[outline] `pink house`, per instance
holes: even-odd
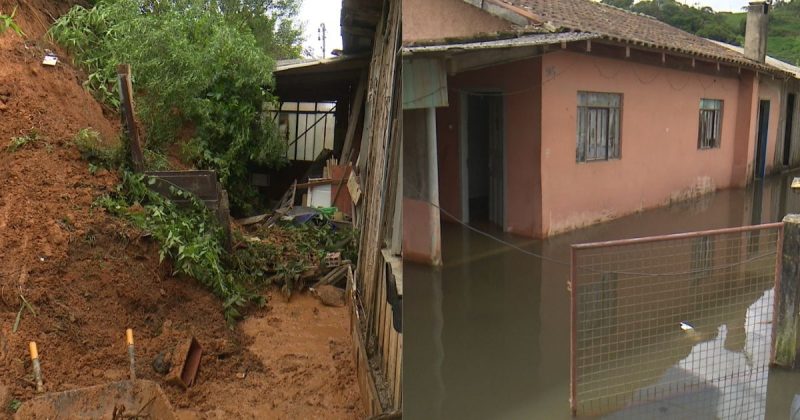
[[[512,233],[530,237],[544,237],[725,188],[740,187],[773,172],[800,165],[800,145],[797,98],[800,86],[791,66],[765,61],[768,5],[759,1],[749,4],[746,43],[743,52],[685,32],[651,18],[588,0],[403,0],[404,213],[404,259],[437,264],[441,262],[439,220],[453,218],[472,223],[484,221]]]

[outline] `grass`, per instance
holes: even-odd
[[[15,7],[12,11],[10,15],[0,13],[0,34],[4,33],[6,30],[10,29],[15,32],[19,36],[24,37],[25,33],[21,29],[15,21],[14,18],[17,8]]]
[[[6,148],[8,152],[12,153],[27,146],[35,143],[41,139],[36,131],[31,131],[28,135],[15,137],[12,138]]]

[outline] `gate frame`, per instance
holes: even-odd
[[[567,285],[570,296],[571,329],[570,340],[570,406],[572,417],[577,416],[577,310],[577,251],[581,250],[674,240],[733,233],[742,233],[777,228],[778,232],[773,308],[772,332],[770,356],[770,364],[774,363],[775,351],[775,344],[778,298],[780,294],[780,283],[782,260],[782,248],[784,228],[784,222],[775,222],[753,225],[670,234],[615,240],[575,244],[570,245],[570,278]]]

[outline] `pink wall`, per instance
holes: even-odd
[[[412,42],[437,39],[470,37],[482,33],[491,33],[510,30],[513,26],[508,22],[490,15],[477,8],[466,3],[462,0],[404,0],[402,6],[403,42]]]
[[[462,92],[473,90],[498,91],[512,94],[504,96],[503,106],[505,131],[506,183],[505,227],[507,231],[528,236],[536,236],[541,232],[540,169],[541,79],[541,58],[535,58],[463,73],[448,78],[449,98],[449,107],[437,109],[437,132],[439,159],[440,205],[447,211],[461,217],[460,146],[459,138]]]
[[[719,77],[620,60],[561,51],[543,56],[542,165],[542,231],[546,236],[660,205],[719,188],[728,188],[737,177],[733,172],[734,141],[739,94],[739,81],[735,78]],[[621,159],[599,162],[575,163],[577,91],[623,93],[621,141]],[[700,151],[697,147],[699,102],[701,98],[724,100],[721,148]]]

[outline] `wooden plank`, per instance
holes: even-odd
[[[120,64],[117,68],[120,94],[120,107],[122,120],[129,143],[133,168],[137,172],[142,172],[144,168],[144,161],[142,148],[134,116],[133,93],[131,78],[131,69],[129,64]]]
[[[202,200],[217,200],[219,192],[219,185],[215,171],[149,171],[144,173],[156,178],[156,183],[149,188],[169,198],[174,195],[170,192],[170,187],[176,187],[190,192]]]
[[[391,328],[390,322],[386,322],[391,318],[389,313],[391,309],[388,306],[385,299],[378,301],[379,307],[379,311],[377,323],[379,327],[379,334],[378,336],[382,352],[382,363],[384,372],[386,372],[388,367],[387,362],[388,362],[386,353],[387,343],[387,337]],[[385,296],[385,279],[382,279],[379,286],[378,296]]]
[[[359,179],[355,172],[351,170],[347,183],[348,192],[349,192],[352,200],[355,205],[359,204],[362,194],[362,192],[359,183]]]
[[[351,113],[348,119],[348,124],[343,147],[342,149],[340,163],[344,164],[348,163],[352,157],[353,142],[358,124],[364,104],[364,98],[367,82],[367,73],[362,72],[357,86],[353,103]]]
[[[387,374],[387,378],[391,399],[393,402],[395,380],[394,379],[399,373],[397,370],[397,366],[396,361],[398,357],[397,349],[398,333],[392,328],[389,329],[389,356],[386,361],[388,365],[386,370]]]
[[[396,346],[397,356],[395,360],[395,370],[397,373],[394,379],[394,391],[393,400],[395,409],[402,409],[402,380],[403,372],[402,368],[403,356],[403,335],[398,333],[398,341]]]
[[[369,364],[365,345],[361,334],[362,328],[362,321],[358,311],[358,306],[356,302],[351,302],[351,329],[354,346],[354,358],[356,365],[356,372],[357,380],[360,389],[365,411],[368,417],[381,413],[383,411],[378,394],[378,390],[372,375],[372,370]]]
[[[316,186],[325,185],[332,185],[336,184],[337,185],[346,181],[342,179],[320,178],[322,179],[314,179],[304,183],[298,183],[295,188],[302,189]]]
[[[391,307],[388,305],[383,305],[387,313],[383,321],[383,326],[384,334],[382,346],[382,365],[383,370],[387,375],[387,383],[389,378],[388,374],[389,362],[391,359],[391,332],[393,331],[391,323],[391,316],[392,318]]]

